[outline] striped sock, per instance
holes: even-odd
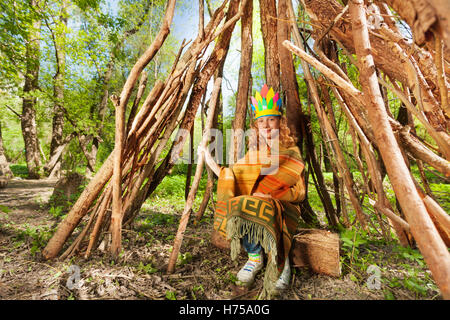
[[[254,262],[252,263],[258,264],[262,262],[262,257],[260,253],[250,253],[248,254],[249,260],[249,261]]]

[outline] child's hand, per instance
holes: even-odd
[[[266,194],[258,192],[253,193],[253,196],[256,196],[266,198],[271,198],[271,195],[270,194]]]

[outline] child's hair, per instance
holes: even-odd
[[[296,144],[296,138],[292,135],[291,131],[287,125],[287,120],[284,115],[280,117],[279,140],[280,145],[286,148],[290,147]],[[251,123],[250,127],[253,129],[249,137],[249,143],[248,145],[249,149],[259,149],[258,142],[258,130],[256,120]]]

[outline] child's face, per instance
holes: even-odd
[[[264,137],[264,138],[268,137],[272,139],[273,139],[277,136],[279,132],[278,131],[280,127],[280,117],[276,116],[265,116],[258,118],[256,121],[256,125],[258,129],[258,133]]]

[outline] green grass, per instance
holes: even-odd
[[[341,257],[340,255],[343,277],[347,276],[353,281],[363,286],[368,286],[370,282],[370,278],[375,274],[372,270],[377,269],[380,282],[380,287],[376,290],[382,290],[385,299],[390,300],[396,299],[401,290],[406,290],[416,298],[436,298],[439,294],[439,290],[432,278],[429,272],[422,256],[418,249],[407,247],[402,247],[398,242],[375,239],[360,229],[354,227],[350,229],[343,229],[340,231],[341,247]]]
[[[173,173],[165,177],[152,194],[146,201],[144,204],[143,209],[149,209],[154,212],[167,213],[182,212],[185,206],[185,193],[186,175],[183,173],[179,173],[181,169],[174,168]],[[194,200],[193,211],[197,211],[202,201],[206,186],[207,180],[206,172],[203,173],[196,196]],[[191,181],[191,187],[193,180],[193,176],[195,172],[195,168],[194,166]],[[164,212],[160,210],[165,210]]]
[[[28,177],[28,169],[26,164],[12,164],[11,163],[10,168],[13,173],[15,177],[26,178]]]

